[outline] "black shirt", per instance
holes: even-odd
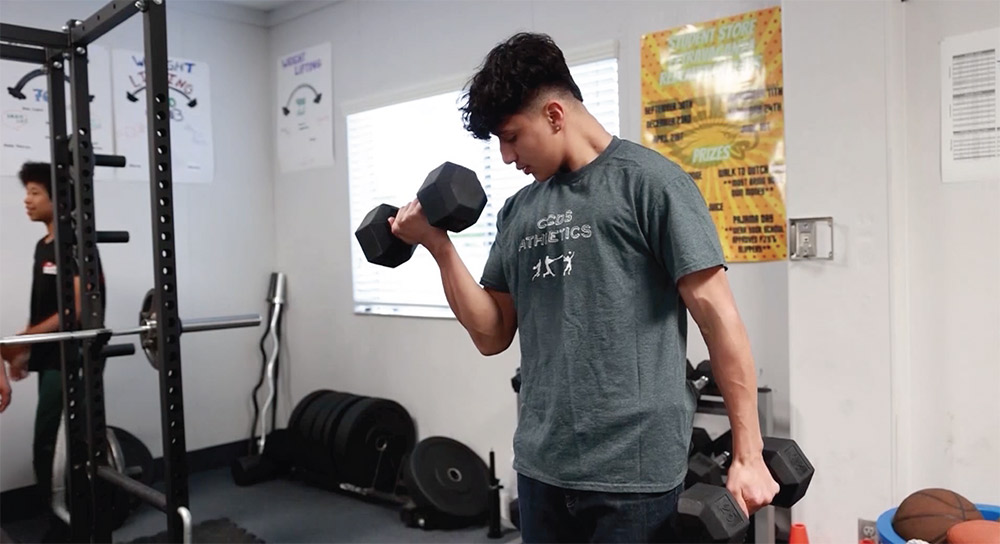
[[[35,251],[29,322],[32,327],[58,313],[57,268],[54,239],[47,241],[44,237],[37,242]],[[31,344],[29,370],[36,371],[53,369],[57,370],[61,368],[59,342]],[[103,273],[98,255],[99,284],[102,294],[106,294]],[[78,269],[74,258],[72,265],[74,276]],[[106,300],[106,296],[102,296],[102,303]]]

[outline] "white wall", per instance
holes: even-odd
[[[939,161],[939,42],[944,36],[999,26],[1000,6],[997,2],[890,1],[882,2],[784,2],[786,137],[788,141],[788,216],[832,215],[836,221],[837,255],[833,262],[789,263],[789,318],[792,433],[818,468],[811,489],[792,517],[807,524],[814,542],[840,542],[855,539],[857,517],[873,519],[914,491],[929,486],[953,489],[975,502],[1000,502],[998,469],[1000,319],[997,206],[1000,196],[997,182],[942,186]]]
[[[898,491],[904,495],[925,487],[948,487],[977,502],[1000,503],[1000,362],[1000,217],[1000,172],[995,172],[991,182],[944,184],[940,174],[940,42],[942,38],[991,28],[1000,34],[1000,1],[937,2],[920,0],[907,2],[905,12],[906,150],[907,264],[909,289],[910,327],[909,441],[903,446],[910,451],[909,471]]]
[[[390,95],[457,76],[470,76],[494,44],[519,30],[547,32],[567,53],[613,39],[619,43],[619,70],[623,137],[638,141],[640,124],[639,51],[641,34],[767,7],[775,2],[627,2],[389,1],[369,2],[347,1],[272,28],[271,58],[329,40],[333,46],[336,166],[328,169],[290,174],[276,173],[277,267],[289,274],[288,341],[290,345],[293,399],[321,387],[391,398],[403,404],[415,418],[421,438],[441,433],[464,442],[486,458],[490,449],[496,449],[499,460],[510,461],[516,402],[508,382],[519,362],[518,344],[496,358],[482,358],[457,321],[353,315],[350,252],[355,225],[349,224],[345,113],[352,103],[381,95]],[[783,263],[733,265],[729,275],[763,375],[761,383],[775,387],[779,430],[788,426],[787,266]],[[692,323],[691,361],[707,358],[707,351]],[[401,126],[400,140],[421,136]],[[413,172],[414,192],[426,173]]]
[[[266,292],[275,257],[271,139],[266,128],[271,76],[267,32],[258,13],[221,5],[202,7],[174,1],[168,12],[168,39],[170,54],[207,62],[211,75],[216,178],[209,184],[174,184],[179,307],[182,318],[266,312]],[[264,328],[191,334],[182,338],[187,446],[192,450],[237,440],[248,435],[250,418],[249,393],[257,379],[261,359],[256,344]],[[97,226],[104,230],[129,230],[132,241],[126,245],[104,245],[101,250],[108,290],[106,324],[126,328],[136,324],[139,303],[153,283],[148,184],[102,181],[96,183]],[[23,210],[23,189],[16,177],[20,164],[3,164],[0,180],[0,335],[12,334],[24,326],[28,316],[33,251],[36,241],[45,234],[43,225],[28,222]],[[133,357],[110,359],[105,374],[107,421],[137,434],[157,456],[161,451],[157,376],[140,352]],[[0,490],[32,484],[31,447],[37,386],[35,376],[14,384],[13,403],[0,418]],[[105,2],[27,2],[3,1],[2,22],[57,30],[69,17],[86,18]],[[134,17],[97,42],[107,47],[143,50],[141,18]]]
[[[856,536],[856,517],[874,517],[890,505],[889,479],[890,447],[888,268],[886,82],[885,37],[887,2],[832,2],[784,3],[785,100],[787,152],[787,204],[789,217],[833,216],[835,221],[836,254],[834,262],[790,262],[789,267],[789,307],[791,432],[817,469],[808,494],[792,517],[805,523],[816,542],[848,542]]]

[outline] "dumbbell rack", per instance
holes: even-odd
[[[751,526],[748,541],[762,544],[776,542],[775,506],[767,506],[754,514],[750,519]],[[758,414],[762,436],[768,436],[773,434],[773,391],[767,387],[758,387]],[[711,390],[705,390],[699,399],[696,408],[696,413],[700,413],[728,417],[726,408],[717,391]]]

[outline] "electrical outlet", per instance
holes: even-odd
[[[864,540],[867,539],[872,542],[878,542],[876,522],[871,520],[867,520],[859,518],[858,521],[858,539],[859,543]]]

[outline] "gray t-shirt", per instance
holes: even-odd
[[[684,481],[695,400],[686,382],[687,313],[675,281],[690,272],[725,265],[720,243],[705,201],[694,182],[680,167],[652,150],[616,137],[596,159],[579,170],[526,186],[506,202],[497,217],[498,233],[483,272],[481,285],[511,294],[517,313],[521,353],[520,417],[514,439],[515,471],[540,481],[569,489],[618,492],[664,492]]]

